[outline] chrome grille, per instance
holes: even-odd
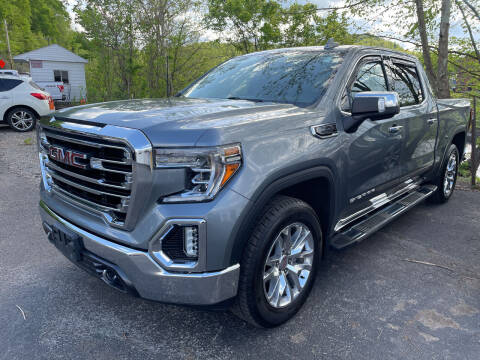
[[[46,171],[50,178],[52,189],[61,197],[66,200],[101,213],[107,216],[109,221],[121,226],[125,223],[132,193],[133,175],[133,153],[125,143],[76,134],[58,132],[52,129],[44,129],[46,139],[41,144],[47,152],[51,146],[59,147],[66,150],[78,152],[87,155],[87,159],[78,160],[84,168],[60,161],[50,156],[45,163]]]

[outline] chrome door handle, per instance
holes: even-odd
[[[430,126],[431,125],[437,122],[437,119],[435,118],[431,118],[427,120],[427,122]]]
[[[393,134],[396,133],[397,133],[404,127],[402,126],[393,126],[389,128],[389,132]]]

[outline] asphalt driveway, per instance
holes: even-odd
[[[340,252],[332,252],[322,268],[309,300],[293,320],[276,329],[264,330],[253,328],[227,312],[214,312],[149,302],[119,293],[72,265],[49,244],[43,232],[37,209],[39,176],[35,145],[24,144],[33,134],[17,134],[6,128],[0,128],[0,359],[220,359],[271,358],[282,359],[480,359],[480,192],[456,191],[448,204],[441,206],[422,204],[362,243]]]

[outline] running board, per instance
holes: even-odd
[[[341,249],[353,243],[358,242],[366,238],[387,224],[431,195],[437,188],[435,185],[424,185],[403,197],[391,203],[385,207],[370,215],[360,222],[355,224],[343,231],[333,236],[330,243],[335,249]]]

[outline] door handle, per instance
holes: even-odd
[[[437,122],[437,119],[435,118],[431,118],[427,120],[427,122],[430,126],[431,125]]]
[[[399,132],[403,127],[404,126],[395,126],[397,125],[390,127],[389,129],[389,133],[394,134]]]

